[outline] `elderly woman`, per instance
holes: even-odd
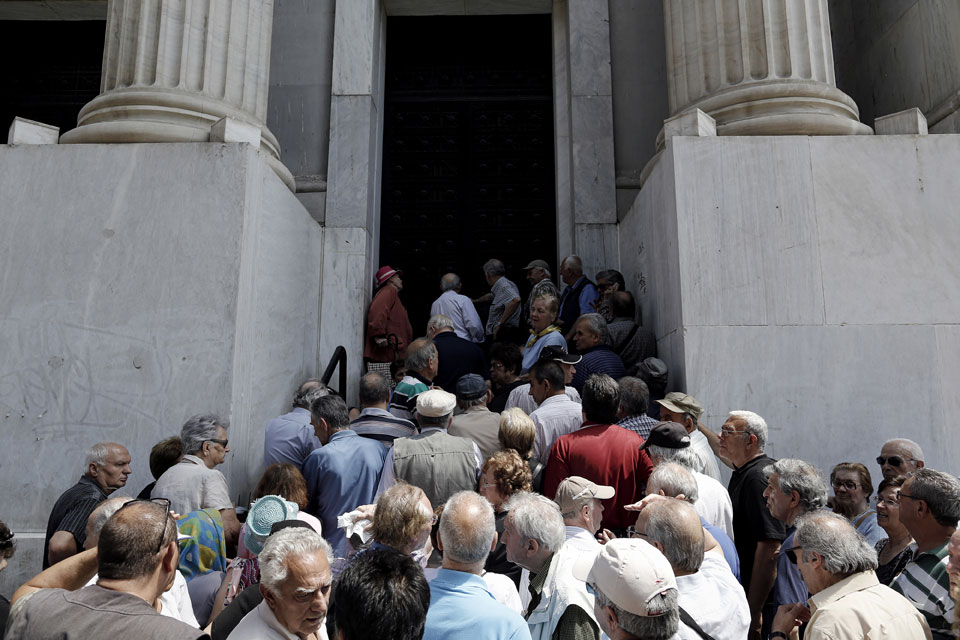
[[[885,531],[878,526],[876,511],[870,507],[870,498],[873,492],[872,478],[866,467],[859,462],[844,462],[835,466],[831,472],[830,482],[834,491],[833,511],[847,518],[853,525],[872,545],[876,545],[880,540],[886,537]]]
[[[559,301],[554,295],[544,294],[534,298],[530,311],[531,334],[523,350],[521,374],[526,374],[537,361],[541,351],[545,346],[552,345],[560,346],[566,350],[567,345],[559,326],[556,322],[559,310]]]
[[[527,463],[531,476],[532,491],[541,492],[543,485],[543,476],[545,465],[541,462],[533,458],[533,448],[536,436],[536,428],[534,423],[522,409],[514,407],[501,413],[499,432],[498,437],[502,449],[513,449]]]
[[[510,497],[519,491],[531,491],[531,475],[529,466],[514,449],[502,449],[486,460],[481,469],[482,473],[478,491],[493,505],[498,538],[502,536],[504,521],[507,514],[503,507]],[[489,572],[504,574],[511,578],[518,587],[522,568],[506,559],[506,546],[499,541],[487,558],[484,569]]]
[[[881,584],[890,585],[903,569],[913,556],[912,544],[914,540],[900,520],[899,513],[899,490],[906,479],[903,475],[894,478],[884,479],[879,485],[876,502],[877,523],[886,533],[888,538],[879,541],[875,547],[878,557],[877,579]]]

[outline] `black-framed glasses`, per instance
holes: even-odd
[[[637,530],[634,526],[628,526],[626,532],[628,538],[638,538],[642,537],[644,538],[648,537],[647,534]]]
[[[163,548],[166,535],[167,523],[167,519],[169,516],[171,501],[165,498],[155,498],[151,499],[135,499],[127,502],[121,506],[118,512],[134,504],[151,504],[156,505],[162,508],[164,516],[163,525],[154,555],[159,554]]]
[[[914,461],[914,459],[908,458],[903,458],[899,456],[890,456],[886,458],[882,456],[878,456],[875,461],[881,466],[888,463],[892,466],[896,467],[900,467],[904,461]]]
[[[882,504],[888,507],[899,507],[899,500],[894,498],[882,498],[878,495],[874,497],[874,501],[877,506]]]
[[[803,546],[797,545],[785,551],[788,558],[792,564],[796,565],[798,561],[797,556],[797,550],[801,550]]]
[[[225,448],[228,446],[229,439],[210,439],[205,441],[207,442],[212,442],[220,445]]]
[[[899,498],[902,500],[903,498],[907,498],[913,500],[922,500],[922,499],[912,496],[901,491],[899,494]]]
[[[835,480],[831,482],[834,489],[843,488],[852,491],[856,490],[859,486],[857,482],[850,480],[843,481],[839,480]]]

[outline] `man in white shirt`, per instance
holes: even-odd
[[[452,319],[455,334],[461,338],[476,343],[482,343],[484,339],[484,329],[477,312],[471,299],[460,293],[462,284],[459,275],[452,273],[447,273],[441,279],[441,288],[442,294],[431,305],[430,316],[444,315]]]
[[[691,439],[691,448],[701,460],[700,466],[694,469],[719,481],[720,477],[719,467],[714,450],[707,436],[699,430],[698,426],[703,409],[698,400],[692,396],[681,392],[672,392],[656,402],[661,406],[660,417],[661,421],[675,422],[684,426]]]
[[[553,444],[562,436],[578,430],[583,426],[582,406],[569,398],[565,392],[564,373],[559,364],[550,360],[541,359],[530,370],[530,394],[539,407],[529,415],[536,428],[536,436],[533,449],[533,457],[546,464]]]
[[[588,553],[598,553],[600,544],[594,535],[600,528],[604,506],[601,501],[615,497],[614,487],[598,485],[587,479],[579,476],[572,476],[560,482],[554,500],[560,507],[566,531],[566,545]]]
[[[581,403],[581,398],[579,393],[570,383],[576,371],[575,365],[581,360],[581,355],[568,354],[566,350],[558,346],[552,345],[543,348],[539,357],[539,361],[550,360],[558,363],[564,373],[564,392],[573,402]],[[530,392],[531,385],[527,383],[514,388],[510,393],[505,405],[505,409],[518,407],[530,416],[537,408],[538,404]]]

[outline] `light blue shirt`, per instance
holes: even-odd
[[[322,446],[319,440],[316,436],[312,425],[310,412],[306,409],[298,407],[291,412],[271,420],[266,424],[264,443],[264,468],[274,463],[289,463],[293,464],[302,471],[304,461],[313,450]]]
[[[886,531],[880,527],[877,521],[876,511],[872,508],[852,519],[858,532],[866,538],[870,545],[874,546],[881,540],[888,538]]]
[[[452,320],[454,327],[454,333],[459,337],[477,343],[482,343],[484,339],[484,328],[473,304],[469,298],[454,291],[450,290],[445,292],[431,305],[430,316],[441,314],[447,316]]]
[[[426,618],[423,640],[450,640],[468,638],[472,640],[529,640],[531,636],[526,621],[516,612],[495,600],[489,591],[483,578],[474,574],[441,568],[430,584],[431,599]]]
[[[333,432],[327,445],[313,451],[305,461],[303,473],[306,481],[309,498],[307,512],[317,517],[322,523],[322,535],[333,548],[336,555],[341,558],[346,552],[346,539],[342,529],[337,528],[337,517],[362,505],[373,503],[387,451],[386,447],[375,440],[361,437],[350,429]]]
[[[541,337],[532,345],[524,348],[522,359],[522,367],[521,374],[527,373],[538,360],[541,350],[546,346],[559,346],[566,350],[567,344],[563,336],[562,331],[554,331]]]

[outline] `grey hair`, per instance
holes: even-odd
[[[939,525],[955,527],[960,516],[960,480],[949,474],[924,467],[914,471],[909,478],[910,484],[910,496],[915,500],[923,500]]]
[[[443,416],[425,416],[419,413],[415,413],[417,423],[422,427],[420,428],[437,427],[446,429],[449,425],[452,414],[452,412]]]
[[[202,449],[203,443],[217,438],[219,427],[228,428],[228,423],[220,419],[217,415],[210,414],[193,416],[186,421],[181,430],[181,439],[183,446],[184,455],[194,454]]]
[[[612,341],[610,335],[606,319],[601,314],[595,313],[588,313],[582,315],[577,319],[576,323],[584,322],[588,331],[592,334],[599,336],[601,344],[610,345]]]
[[[505,267],[503,262],[497,259],[491,259],[484,263],[482,268],[485,275],[490,276],[502,276],[506,273]]]
[[[620,404],[625,414],[629,416],[640,415],[645,415],[648,409],[650,393],[648,385],[642,379],[630,376],[624,376],[618,380],[621,396]]]
[[[772,474],[778,475],[778,481],[782,495],[789,496],[793,491],[797,491],[802,514],[826,507],[828,498],[828,489],[825,481],[820,473],[814,466],[799,459],[781,459],[773,464],[766,466],[763,471],[768,481]]]
[[[302,383],[295,394],[293,400],[293,406],[301,408],[308,409],[315,399],[328,394],[329,390],[325,384],[320,380],[311,378]]]
[[[91,513],[88,519],[88,524],[92,527],[89,533],[94,537],[98,537],[106,521],[125,504],[133,500],[131,497],[118,497],[114,498],[109,498],[98,505]]]
[[[424,337],[413,341],[408,347],[405,362],[406,369],[409,371],[419,371],[427,367],[431,359],[437,357],[437,351],[435,345],[431,339]]]
[[[334,563],[333,549],[317,532],[300,527],[293,527],[284,529],[272,534],[268,537],[258,558],[261,577],[260,583],[275,595],[280,595],[280,586],[288,578],[288,558],[292,555],[296,556],[323,552],[329,563]]]
[[[567,269],[568,269],[574,273],[579,274],[583,273],[582,261],[580,257],[576,255],[572,255],[565,257],[561,264],[566,265]]]
[[[439,525],[439,532],[442,539],[444,556],[462,564],[474,564],[483,562],[488,556],[496,531],[494,511],[490,503],[483,497],[472,491],[461,491],[450,497],[445,504]]]
[[[798,521],[795,538],[797,546],[802,546],[805,561],[809,551],[822,555],[824,569],[831,574],[844,577],[861,572],[876,569],[878,565],[876,550],[853,526],[847,519],[838,514],[822,510],[818,510],[802,516]]]
[[[695,478],[689,470],[682,465],[674,462],[662,462],[654,468],[647,481],[648,491],[651,486],[663,490],[665,495],[669,497],[676,497],[682,494],[687,502],[692,504],[696,502],[699,496],[698,486]],[[676,451],[687,451],[687,449],[680,450],[666,450],[671,452]]]
[[[685,467],[689,470],[699,470],[703,468],[703,459],[690,447],[677,449],[664,447],[657,445],[649,445],[646,450],[648,454],[651,458],[658,458],[661,464],[666,463],[674,463]]]
[[[680,501],[672,500],[653,503],[645,508],[650,510],[644,526],[644,532],[650,540],[660,543],[663,547],[663,553],[674,569],[695,572],[699,570],[704,556],[704,542],[703,527],[699,525],[699,517],[691,505]],[[684,525],[684,518],[693,518],[698,524],[694,537],[687,535],[687,529]]]
[[[113,443],[107,442],[100,442],[93,445],[86,450],[84,460],[84,474],[88,473],[90,463],[100,467],[106,465],[106,459]]]
[[[916,461],[924,461],[924,454],[919,444],[907,438],[896,438],[885,441],[880,449],[890,444],[897,445],[909,452],[909,455]]]
[[[457,399],[457,403],[460,408],[465,410],[477,406],[486,406],[487,402],[486,394],[478,398],[467,400]]]
[[[430,317],[427,324],[427,330],[433,329],[438,331],[442,329],[454,329],[454,323],[450,317],[442,314],[437,314]]]
[[[366,406],[390,401],[389,400],[391,390],[389,378],[381,373],[376,371],[370,371],[362,376],[360,380],[358,392],[358,399],[361,405]]]
[[[758,447],[760,451],[764,450],[767,442],[768,434],[768,427],[766,421],[760,416],[754,412],[741,410],[729,411],[729,416],[741,419],[746,423],[745,432],[756,436],[758,441]]]
[[[461,286],[461,279],[456,273],[449,273],[444,275],[441,279],[440,287],[442,292],[454,290]]]
[[[667,640],[671,638],[677,633],[679,626],[679,614],[678,591],[672,588],[653,596],[647,603],[647,608],[667,612],[661,616],[641,616],[624,610],[610,600],[600,591],[596,589],[596,598],[601,606],[611,607],[617,617],[617,624],[625,632],[636,638],[642,638],[646,640]]]
[[[514,526],[519,536],[524,539],[534,539],[550,552],[557,552],[565,542],[566,532],[560,508],[556,503],[542,495],[529,492],[522,491],[513,495],[503,507],[505,511],[511,514]]]

